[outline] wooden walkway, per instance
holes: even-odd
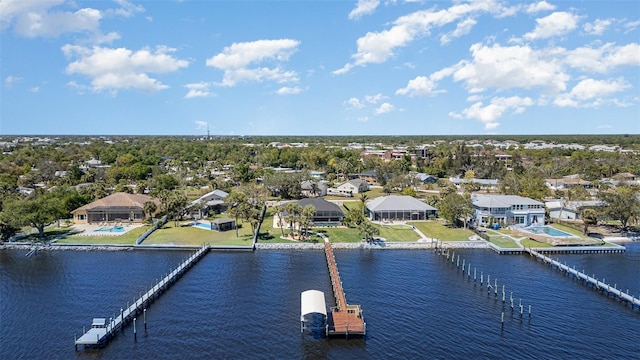
[[[143,313],[145,325],[146,329],[146,307],[174,283],[207,253],[211,249],[207,246],[203,246],[174,270],[159,281],[150,289],[136,300],[130,306],[128,303],[126,308],[121,308],[119,315],[104,320],[104,326],[97,327],[93,326],[80,337],[75,339],[75,346],[77,351],[78,345],[89,346],[104,346],[117,332],[122,330],[127,324],[133,322],[134,326],[134,335],[136,331],[135,323],[136,318],[139,314]],[[101,319],[94,319],[94,325],[96,321]]]
[[[553,268],[554,268],[580,281],[586,285],[592,288],[616,299],[626,304],[630,304],[632,308],[637,307],[640,311],[640,299],[634,297],[628,294],[628,289],[626,293],[619,289],[617,289],[615,285],[613,287],[604,281],[604,279],[601,281],[593,276],[589,276],[582,272],[578,271],[574,268],[570,268],[565,264],[550,258],[537,251],[530,248],[526,248],[523,250],[532,256]]]
[[[334,295],[336,306],[331,308],[327,333],[328,336],[343,335],[347,337],[351,335],[363,336],[366,335],[366,324],[363,319],[360,305],[351,305],[347,303],[333,252],[332,247],[329,241],[325,239],[325,253]]]

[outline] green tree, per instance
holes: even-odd
[[[438,205],[438,215],[446,220],[455,227],[457,227],[461,220],[466,228],[466,219],[473,214],[472,202],[470,195],[467,194],[464,196],[457,193],[450,193],[441,200]]]
[[[365,214],[366,208],[366,202],[368,198],[368,195],[365,193],[360,193],[359,195],[359,199],[361,203],[362,213],[363,214]]]
[[[240,236],[239,235],[238,224],[238,219],[240,215],[244,212],[247,204],[247,196],[242,192],[237,190],[233,190],[224,200],[227,205],[228,211],[231,214],[235,217],[236,225],[236,237]]]
[[[411,187],[407,187],[402,190],[402,195],[403,195],[409,196],[416,197],[416,191]]]
[[[365,240],[365,241],[369,242],[371,240],[376,236],[380,234],[380,231],[378,227],[377,227],[372,223],[368,221],[363,221],[358,227],[359,234],[363,236]]]
[[[304,228],[305,239],[307,236],[308,238],[308,233],[309,227],[312,222],[312,220],[316,213],[316,208],[312,205],[306,205],[302,210],[300,218],[301,220],[301,224]]]
[[[153,201],[145,201],[143,210],[145,215],[152,221],[153,221],[153,216],[157,210],[157,206],[155,202]]]
[[[640,201],[638,197],[639,192],[637,187],[627,185],[623,185],[616,188],[599,192],[597,196],[605,205],[602,210],[604,215],[609,218],[615,220],[619,220],[623,231],[627,229],[629,220],[638,218],[640,215]]]
[[[598,221],[598,214],[596,210],[591,208],[587,208],[582,210],[581,217],[583,221],[584,227],[584,231],[583,231],[585,235],[588,234],[588,227],[594,225],[596,225]]]
[[[16,199],[5,204],[3,211],[7,214],[11,214],[15,219],[15,224],[19,226],[34,226],[38,231],[40,240],[44,238],[44,228],[49,224],[59,219],[68,215],[68,212],[56,194],[52,192],[38,193],[33,199]]]

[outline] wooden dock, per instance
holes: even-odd
[[[640,299],[630,295],[628,289],[626,293],[616,287],[616,285],[612,286],[604,281],[604,279],[601,281],[593,276],[589,276],[586,274],[559,262],[548,257],[537,251],[530,248],[526,248],[523,250],[532,256],[553,268],[558,270],[592,288],[618,300],[623,303],[631,305],[632,309],[636,307],[640,310]]]
[[[363,319],[360,305],[352,305],[348,304],[342,286],[337,266],[330,241],[325,240],[325,253],[329,272],[336,304],[336,306],[331,308],[328,318],[327,336],[344,336],[348,337],[349,335],[362,336],[366,336],[366,324]]]
[[[159,281],[130,305],[128,303],[126,308],[121,308],[118,315],[108,319],[104,318],[94,318],[91,328],[85,332],[83,328],[83,334],[79,339],[76,336],[75,345],[77,351],[78,345],[82,345],[86,347],[98,347],[106,345],[110,339],[120,331],[128,324],[133,322],[135,337],[136,331],[136,318],[139,314],[143,314],[144,326],[146,330],[146,308],[195,264],[211,249],[207,246],[203,246],[188,258],[174,270]]]

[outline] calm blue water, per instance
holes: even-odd
[[[40,252],[35,257],[25,258],[26,251],[0,251],[0,359],[120,359],[124,358],[183,359],[219,358],[296,359],[302,358],[359,359],[427,358],[432,359],[640,359],[640,312],[604,296],[526,256],[500,256],[488,250],[470,250],[458,252],[473,266],[494,278],[526,306],[532,305],[533,317],[521,319],[506,311],[504,329],[499,326],[503,304],[459,272],[449,262],[429,251],[359,251],[335,250],[348,302],[362,304],[368,331],[367,340],[318,339],[300,334],[300,292],[310,289],[324,290],[328,301],[332,301],[323,251],[260,251],[253,253],[210,253],[147,310],[148,331],[145,335],[140,326],[138,340],[134,341],[130,326],[104,349],[74,351],[74,336],[90,325],[92,317],[109,317],[186,257],[189,253],[173,251],[89,252]],[[640,243],[635,243],[623,254],[565,255],[561,259],[640,296]]]
[[[119,226],[115,226],[113,227],[108,227],[100,228],[93,231],[95,232],[123,232],[125,231],[123,227]]]
[[[192,224],[192,226],[201,228],[209,230],[211,230],[213,229],[211,224],[209,223],[204,223],[196,222]]]
[[[526,228],[526,230],[532,233],[539,234],[545,234],[550,236],[559,237],[571,237],[572,235],[570,234],[554,228],[550,226],[538,226],[540,227],[536,227]]]

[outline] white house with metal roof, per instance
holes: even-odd
[[[474,218],[477,224],[484,225],[497,222],[506,225],[517,225],[528,226],[534,224],[544,225],[545,217],[545,208],[543,203],[532,199],[515,195],[486,195],[474,194],[472,197],[472,203],[474,211]]]
[[[435,216],[437,209],[411,196],[391,195],[376,198],[366,203],[366,207],[369,218],[373,221],[380,221],[387,220],[396,221],[419,220],[426,220],[431,216]]]

